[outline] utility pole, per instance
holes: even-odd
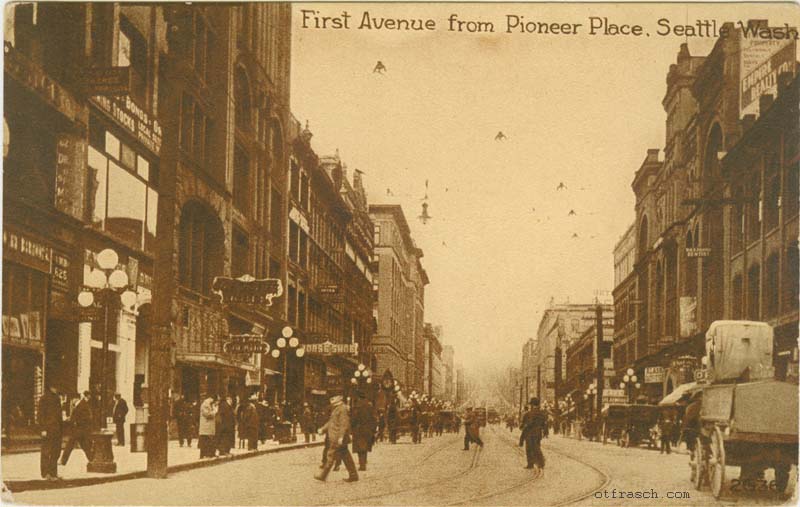
[[[602,412],[604,379],[604,355],[603,320],[603,306],[598,297],[596,309],[596,349],[597,363],[596,402],[597,412],[598,416]]]
[[[537,388],[536,393],[537,391],[537,396],[541,401],[541,364],[537,365]]]
[[[163,6],[168,27],[168,43],[171,47],[166,58],[161,59],[167,79],[159,80],[159,86],[165,86],[165,104],[158,104],[164,134],[160,158],[159,196],[157,215],[157,234],[154,267],[152,303],[152,322],[148,358],[148,419],[146,432],[147,474],[149,478],[167,478],[168,456],[169,389],[171,385],[173,341],[172,336],[172,324],[176,319],[172,312],[175,289],[175,276],[173,263],[175,218],[176,174],[178,151],[178,123],[180,98],[172,84],[178,80],[172,75],[175,70],[173,49],[177,38],[188,38],[185,27],[191,26],[191,12],[187,13],[184,5]]]

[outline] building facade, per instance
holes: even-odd
[[[444,379],[445,375],[444,366],[442,358],[443,349],[441,343],[441,327],[425,323],[424,328],[424,358],[423,393],[435,398],[442,399],[444,395],[445,389]]]
[[[372,342],[372,352],[376,357],[377,371],[382,372],[388,369],[407,392],[423,390],[424,358],[424,288],[429,282],[427,275],[421,264],[422,251],[414,244],[404,213],[399,205],[369,205],[369,213],[374,225],[374,255],[373,259],[377,296],[375,300],[377,319],[377,333]]]
[[[444,345],[442,352],[442,360],[444,372],[444,390],[443,399],[446,401],[454,402],[455,384],[454,357],[454,349],[452,345]]]
[[[619,333],[617,372],[633,367],[640,377],[648,378],[643,393],[653,402],[692,378],[704,352],[704,333],[713,320],[742,319],[767,321],[776,328],[775,358],[779,376],[796,370],[797,308],[795,294],[797,282],[795,223],[797,219],[796,151],[785,140],[796,134],[796,107],[790,105],[796,56],[795,41],[771,41],[772,60],[761,59],[741,30],[728,23],[728,34],[718,39],[710,54],[704,57],[691,56],[686,45],[681,46],[676,63],[670,66],[663,105],[667,114],[664,159],[659,161],[658,150],[651,150],[634,178],[633,189],[636,196],[636,259],[634,274],[636,297],[631,306],[630,291],[618,287],[614,297],[628,297],[626,311],[635,316],[635,332]],[[770,76],[764,87],[748,89],[748,77],[757,70]],[[765,26],[763,21],[750,21],[749,27]]]

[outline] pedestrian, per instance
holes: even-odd
[[[246,441],[248,450],[254,451],[258,449],[259,433],[259,419],[256,404],[258,400],[256,396],[252,396],[249,400],[244,400],[242,404],[242,408],[239,421],[239,438]]]
[[[237,424],[238,444],[238,449],[245,449],[247,446],[247,442],[244,436],[243,436],[245,432],[242,426],[243,420],[243,412],[246,407],[249,403],[249,399],[241,397],[243,398],[239,398],[235,408],[235,419]]]
[[[418,407],[415,402],[411,408],[410,422],[412,433],[412,442],[416,444],[421,442],[422,436],[421,423],[421,419]]]
[[[469,450],[469,446],[472,441],[481,447],[483,447],[483,443],[480,437],[480,422],[476,414],[472,409],[468,408],[464,421],[465,427],[464,450]]]
[[[391,402],[388,408],[387,413],[387,425],[389,433],[389,440],[391,444],[396,444],[397,438],[397,430],[398,410],[395,402]]]
[[[129,409],[126,401],[122,397],[120,393],[115,393],[115,401],[112,413],[112,417],[116,428],[117,445],[121,446],[125,446],[125,433],[124,428],[126,419]]]
[[[332,397],[330,400],[332,412],[330,418],[323,427],[318,430],[327,434],[330,445],[325,465],[321,472],[313,477],[318,480],[325,481],[337,458],[341,459],[344,463],[349,475],[345,480],[347,482],[354,482],[358,480],[358,474],[351,454],[348,448],[351,430],[350,423],[350,418],[347,407],[343,402],[343,398],[340,394]]]
[[[660,439],[660,454],[671,454],[671,441],[674,428],[674,422],[670,414],[663,414],[659,422],[658,427]]]
[[[217,448],[221,456],[229,456],[235,442],[235,416],[231,396],[227,396],[220,401],[218,408],[218,414],[219,422],[216,430]]]
[[[314,415],[308,403],[306,401],[303,405],[303,411],[300,418],[300,427],[304,435],[305,443],[309,443],[311,440],[316,441],[316,432],[314,424]]]
[[[271,435],[269,429],[269,425],[270,411],[268,402],[261,396],[261,399],[254,404],[259,418],[259,439],[261,444],[265,443],[267,439],[271,439]]]
[[[61,464],[66,465],[73,450],[76,442],[78,443],[86,456],[87,461],[91,461],[92,452],[91,448],[90,435],[93,427],[94,419],[91,407],[91,394],[88,390],[83,392],[83,395],[74,408],[69,420],[71,427],[71,431],[61,457]]]
[[[192,404],[183,397],[181,395],[174,406],[174,410],[178,434],[178,438],[180,447],[183,447],[185,440],[188,447],[191,447],[193,435],[192,434],[192,423],[193,419],[192,414],[193,411]]]
[[[215,457],[216,453],[215,448],[216,426],[216,416],[218,412],[218,404],[214,395],[207,395],[201,405],[199,418],[198,429],[199,436],[198,443],[201,459]]]
[[[382,410],[378,410],[378,441],[382,442],[384,441],[386,424],[386,413]]]
[[[361,391],[358,391],[351,417],[352,435],[352,450],[358,457],[360,471],[366,471],[368,452],[371,452],[374,442],[377,423],[376,413],[371,403],[365,398],[365,394]]]
[[[41,445],[40,470],[42,478],[49,480],[54,480],[58,479],[57,467],[62,441],[63,425],[61,400],[56,388],[51,384],[39,400],[38,422],[41,432]]]
[[[540,410],[540,403],[539,398],[535,397],[530,399],[530,409],[524,414],[521,425],[521,433],[519,443],[519,447],[526,446],[527,468],[532,470],[535,466],[543,469],[545,465],[545,460],[541,450],[541,440],[544,436],[546,431],[546,414]]]

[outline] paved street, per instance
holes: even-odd
[[[664,456],[647,449],[623,449],[616,446],[553,436],[543,443],[547,464],[544,474],[538,475],[524,468],[523,451],[515,445],[518,435],[497,426],[484,429],[485,449],[460,450],[463,434],[425,439],[421,445],[412,445],[406,436],[395,445],[379,444],[370,455],[369,470],[361,473],[361,481],[353,484],[343,482],[346,472],[333,472],[325,484],[313,480],[320,457],[320,449],[305,449],[254,458],[172,475],[166,480],[139,479],[110,484],[58,490],[24,492],[14,496],[15,501],[29,504],[226,505],[534,505],[718,505],[777,505],[781,502],[764,494],[714,501],[709,492],[695,492],[688,480],[687,456],[680,454]],[[613,491],[655,492],[659,498],[651,500],[597,498],[606,492],[610,496]],[[666,498],[677,493],[678,499]]]

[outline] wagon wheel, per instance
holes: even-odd
[[[723,491],[725,483],[725,457],[724,440],[722,436],[722,432],[719,427],[715,427],[714,431],[711,436],[710,450],[710,454],[708,462],[708,467],[709,481],[714,498],[719,499]]]
[[[700,490],[702,489],[706,472],[706,461],[707,457],[705,451],[704,446],[699,436],[695,441],[695,445],[690,457],[691,479],[695,489]]]
[[[602,428],[602,441],[603,445],[606,445],[607,441],[607,431],[606,424],[604,421]]]

